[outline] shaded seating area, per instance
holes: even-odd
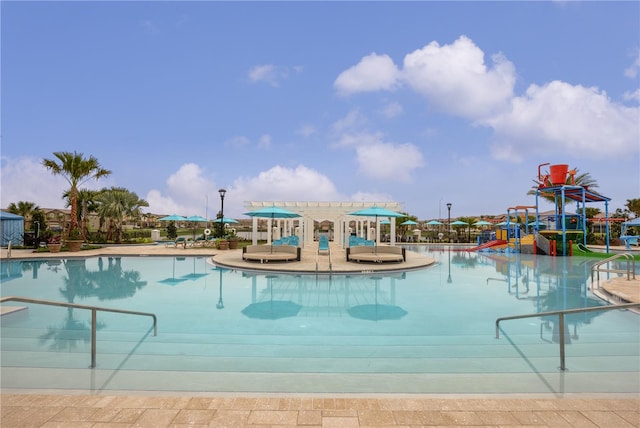
[[[357,236],[353,236],[353,235],[349,237],[349,247],[363,246],[367,246],[371,247],[375,246],[375,242],[372,240],[368,240],[364,238]]]
[[[371,262],[375,263],[392,262],[402,262],[406,261],[406,250],[401,247],[382,245],[384,246],[368,246],[363,245],[346,248],[346,260],[356,262]]]
[[[276,246],[289,245],[297,247],[299,246],[299,237],[295,235],[291,235],[293,236],[288,236],[277,239],[273,241],[273,245]]]
[[[260,263],[264,263],[274,261],[288,262],[289,261],[301,261],[301,248],[296,246],[279,244],[281,245],[250,245],[242,248],[242,259],[246,261],[260,261]]]

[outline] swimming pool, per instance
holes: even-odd
[[[328,276],[250,273],[216,267],[203,257],[139,257],[14,261],[2,263],[2,296],[13,295],[156,313],[158,317],[158,336],[151,336],[149,318],[118,314],[98,313],[97,369],[89,369],[90,312],[29,304],[28,313],[2,317],[1,388],[112,390],[275,392],[298,393],[631,393],[639,391],[640,319],[634,313],[613,311],[576,315],[568,319],[567,371],[559,371],[557,320],[537,318],[504,322],[502,340],[495,339],[494,323],[497,317],[605,304],[587,291],[592,260],[511,254],[485,255],[417,245],[409,249],[425,253],[439,262],[431,268],[392,274],[370,273]]]

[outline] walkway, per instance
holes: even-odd
[[[212,392],[208,394],[175,393],[123,392],[121,396],[112,391],[87,395],[79,391],[1,391],[1,427],[154,427],[245,427],[261,428],[274,427],[335,428],[453,426],[491,427],[495,426],[562,427],[640,427],[640,398],[636,395],[595,395],[470,396],[383,395],[379,396],[349,395],[237,395]],[[239,268],[315,271],[315,248],[304,251],[301,263],[252,263],[241,261],[241,250],[223,251],[208,248],[178,249],[156,246],[110,247],[78,253],[80,257],[145,255],[154,256],[212,256],[216,262]],[[345,262],[344,250],[332,246],[333,271],[366,271],[415,268],[433,263],[431,259],[410,252],[406,264],[358,264]],[[12,250],[12,258],[52,257],[50,253],[33,253],[29,250]],[[59,257],[72,257],[72,253],[58,253]],[[2,249],[1,258],[6,259],[6,249]]]

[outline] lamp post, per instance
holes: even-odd
[[[448,210],[448,228],[447,239],[450,244],[451,240],[450,242],[451,223],[451,208],[452,204],[451,203],[447,203],[446,205]]]
[[[218,190],[221,200],[221,207],[220,216],[221,214],[220,221],[220,235],[218,236],[223,237],[224,235],[224,198],[227,190],[222,188]]]

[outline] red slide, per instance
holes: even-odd
[[[487,242],[479,246],[473,247],[466,250],[467,251],[477,251],[482,249],[489,248],[494,246],[506,244],[508,242],[504,240],[493,240],[488,242]]]

